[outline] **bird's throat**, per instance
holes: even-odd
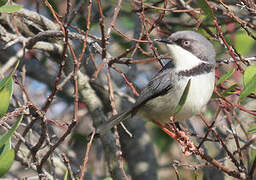
[[[171,55],[173,58],[173,62],[177,72],[184,72],[185,76],[188,72],[188,74],[192,73],[192,74],[197,72],[199,70],[207,71],[212,70],[213,67],[214,69],[214,65],[212,64],[207,63],[207,62],[200,59],[196,56],[187,50],[179,46],[174,44],[169,44],[171,45],[167,45],[168,49],[171,51]]]

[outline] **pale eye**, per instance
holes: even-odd
[[[190,44],[191,42],[187,40],[185,41],[183,41],[184,46],[190,46]]]

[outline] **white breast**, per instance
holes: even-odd
[[[196,76],[191,79],[191,85],[190,87],[188,96],[186,101],[180,112],[177,114],[176,119],[179,120],[183,120],[201,112],[202,108],[207,104],[211,97],[214,87],[215,75],[214,71],[209,73]]]
[[[210,72],[210,73],[186,78],[177,82],[176,86],[174,86],[172,92],[162,96],[159,96],[153,99],[148,101],[145,105],[142,106],[139,112],[140,116],[147,120],[161,122],[159,123],[164,124],[168,122],[175,111],[189,79],[191,78],[191,83],[188,95],[186,101],[181,110],[176,116],[176,121],[180,121],[185,120],[196,114],[200,113],[202,109],[208,102],[211,97],[214,87],[214,72]]]

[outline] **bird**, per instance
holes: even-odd
[[[119,114],[114,116],[108,121],[99,126],[96,132],[100,135],[104,134],[113,127],[124,120],[132,117],[138,115],[143,119],[156,122],[162,125],[170,122],[170,118],[174,113],[178,104],[189,81],[190,81],[190,85],[186,100],[181,109],[175,116],[175,122],[183,121],[201,112],[202,108],[207,104],[211,97],[214,89],[215,79],[215,75],[216,53],[214,47],[210,41],[202,35],[196,32],[187,30],[185,31],[178,31],[172,34],[167,38],[154,39],[154,41],[161,43],[165,43],[172,59],[152,78],[141,92],[135,103],[127,110]]]

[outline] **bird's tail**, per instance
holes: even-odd
[[[129,111],[126,111],[122,113],[118,114],[114,116],[108,121],[104,123],[97,128],[96,134],[103,135],[112,128],[116,125],[117,125],[122,121],[129,118],[130,116],[131,118],[131,110],[127,110]]]

